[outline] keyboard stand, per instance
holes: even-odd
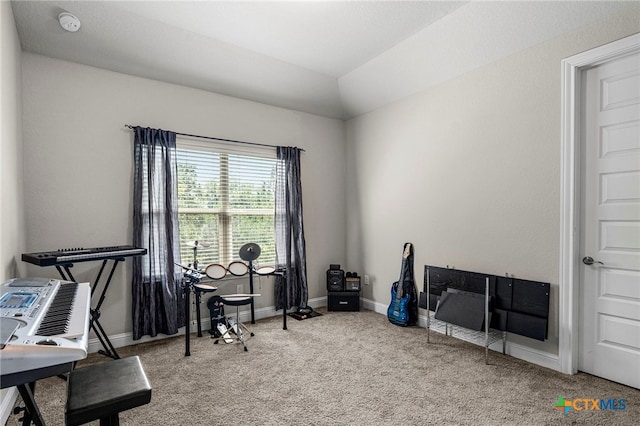
[[[118,258],[103,259],[101,266],[95,281],[91,288],[91,294],[92,298],[98,287],[103,272],[109,260],[113,260],[110,272],[101,292],[96,306],[90,309],[90,320],[89,325],[96,335],[104,349],[97,352],[114,359],[121,359],[111,342],[107,334],[101,325],[99,319],[101,314],[100,309],[103,303],[112,278],[118,264],[125,260],[124,257]],[[74,265],[70,263],[54,265],[64,280],[77,282],[73,276],[70,269]]]
[[[33,422],[34,426],[44,426],[45,424],[34,397],[35,386],[35,382],[29,382],[31,383],[17,385],[17,388],[25,405],[22,421],[22,425],[29,425]]]
[[[1,377],[0,386],[3,389],[16,386],[24,403],[24,407],[15,407],[13,413],[16,414],[22,412],[24,416],[20,419],[22,426],[28,426],[32,425],[41,426],[45,426],[45,422],[34,397],[36,381],[48,377],[59,375],[66,374],[73,369],[73,363],[71,362],[20,372],[8,374]]]

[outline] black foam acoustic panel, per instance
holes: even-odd
[[[490,311],[491,315],[490,326],[495,329],[509,332],[540,340],[547,339],[550,291],[550,284],[546,283],[431,266],[425,265],[424,293],[429,292],[429,310],[437,312],[436,319],[477,330],[480,315],[474,312],[479,307],[482,311],[484,321],[484,296],[486,288],[486,279],[489,278]],[[463,292],[481,295],[481,303],[466,296],[454,296],[452,300],[448,293]],[[445,306],[444,310],[440,312],[441,306]],[[425,295],[424,307],[427,304]]]
[[[440,300],[435,315],[436,319],[452,324],[458,325],[473,330],[480,331],[484,331],[485,309],[485,301],[482,295],[473,294],[465,292],[447,292],[441,293]]]
[[[495,298],[496,308],[506,310],[511,310],[512,304],[512,287],[513,289],[512,279],[507,277],[497,276],[496,279],[496,287]]]
[[[507,327],[507,331],[513,333],[539,340],[545,340],[547,336],[547,319],[524,314],[512,311],[508,313]]]
[[[418,307],[423,309],[427,309],[427,293],[425,292],[420,292],[419,297],[419,302]]]
[[[544,318],[548,317],[549,311],[550,284],[519,279],[513,279],[512,310],[523,313]]]
[[[503,331],[507,331],[508,311],[501,309],[495,308],[493,311],[493,315],[490,323],[490,327],[494,329]]]

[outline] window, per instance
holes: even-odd
[[[187,244],[194,241],[210,244],[208,248],[199,249],[197,259],[201,268],[215,262],[226,267],[231,261],[238,260],[240,247],[249,242],[258,244],[262,252],[256,263],[262,266],[275,264],[274,204],[276,169],[275,149],[240,145],[231,146],[208,141],[177,140],[178,191],[178,208],[182,263],[193,263],[193,248]]]

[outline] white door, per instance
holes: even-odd
[[[636,52],[583,71],[582,77],[581,126],[581,188],[580,296],[579,370],[640,389],[640,53]]]

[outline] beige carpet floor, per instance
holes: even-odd
[[[248,341],[249,350],[245,353],[239,344],[214,344],[208,336],[191,338],[191,357],[184,357],[184,335],[118,349],[121,356],[139,355],[153,388],[151,404],[121,413],[121,425],[485,425],[553,425],[557,424],[640,425],[640,391],[585,374],[566,375],[490,351],[489,366],[485,364],[484,348],[432,332],[431,343],[427,343],[425,328],[402,328],[390,324],[385,316],[370,311],[352,312],[328,312],[320,308],[321,316],[301,321],[289,319],[287,331],[282,330],[281,316],[258,321],[252,328],[256,335]],[[57,377],[37,382],[36,399],[48,425],[64,425],[65,382]],[[579,398],[624,400],[626,410],[571,410],[566,414],[555,408],[559,396],[571,401]],[[77,366],[109,361],[104,356],[93,354]],[[18,425],[19,415],[10,417],[8,425]]]

